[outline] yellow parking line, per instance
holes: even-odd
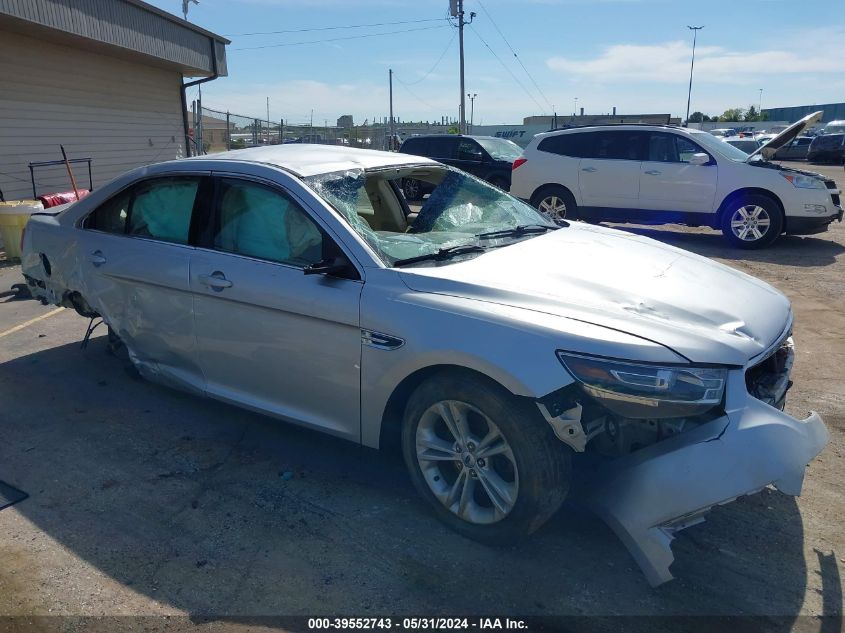
[[[35,323],[65,310],[63,306],[58,308],[40,316],[36,317],[0,333],[0,338],[4,337],[8,335],[23,329]]]

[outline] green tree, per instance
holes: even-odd
[[[697,111],[692,113],[689,118],[687,122],[698,123],[704,122],[709,120],[708,116],[703,114],[702,112]]]
[[[718,117],[718,121],[723,122],[740,122],[745,120],[744,115],[744,110],[741,108],[731,108],[723,112],[723,114]]]
[[[760,121],[761,119],[760,113],[759,113],[756,108],[752,103],[749,107],[745,115],[744,120],[750,122]]]
[[[450,126],[448,129],[447,133],[450,134],[459,134],[459,130],[457,126]]]

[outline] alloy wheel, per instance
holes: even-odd
[[[411,179],[406,179],[404,182],[404,191],[406,199],[415,200],[419,197],[420,186],[416,180]]]
[[[508,515],[515,505],[519,489],[519,480],[515,457],[509,443],[495,423],[478,409],[466,403],[454,400],[435,402],[421,417],[416,430],[416,455],[423,477],[435,497],[449,510],[463,520],[473,524],[485,524],[496,523]]]
[[[738,208],[731,217],[730,226],[733,233],[736,237],[744,241],[751,242],[757,241],[763,238],[769,231],[771,224],[771,219],[766,209],[758,205],[749,204]]]
[[[566,205],[564,201],[561,197],[555,195],[551,195],[544,198],[540,203],[539,210],[545,213],[554,219],[564,219],[566,216]]]

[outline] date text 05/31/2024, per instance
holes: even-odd
[[[468,618],[460,617],[456,618],[442,617],[406,617],[402,618],[376,617],[355,617],[341,618],[308,618],[308,626],[309,630],[373,630],[377,631],[404,630],[527,630],[528,626],[524,620],[509,618],[488,617]]]

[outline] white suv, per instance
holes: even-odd
[[[810,234],[826,231],[830,223],[843,217],[837,183],[818,174],[786,168],[766,160],[823,115],[819,111],[794,124],[749,155],[706,132],[670,126],[648,125],[595,126],[555,131],[536,135],[513,166],[511,193],[557,218],[623,222],[674,223],[719,228],[731,243],[741,248],[758,248],[772,243],[781,233]]]

